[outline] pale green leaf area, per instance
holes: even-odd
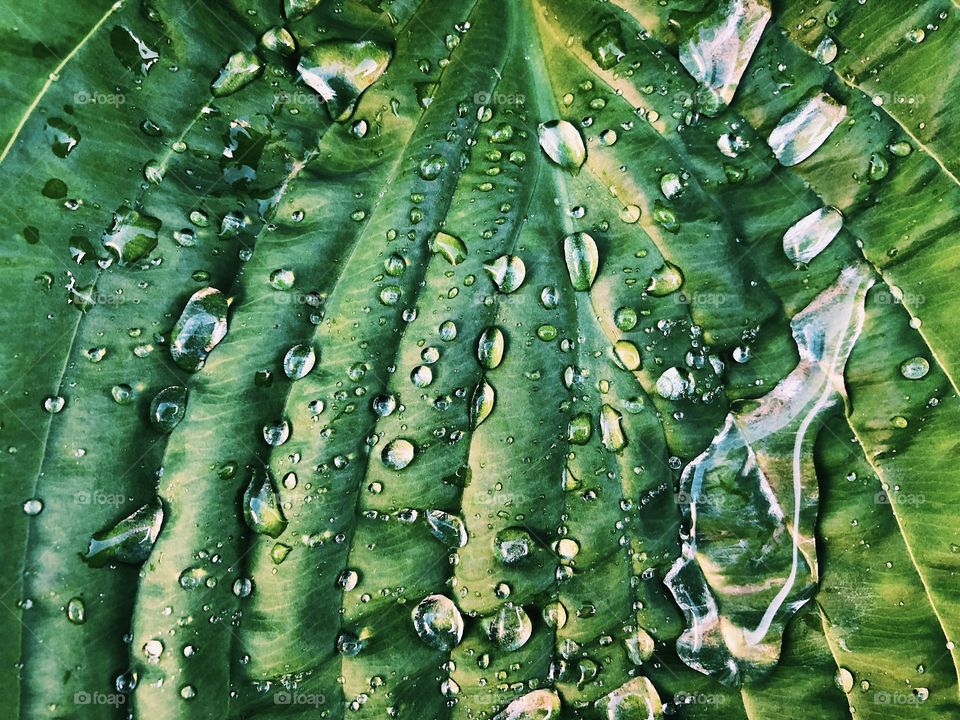
[[[960,718],[960,445],[958,292],[960,207],[959,10],[954,2],[723,0],[240,0],[7,1],[1,7],[0,280],[4,302],[0,364],[0,483],[6,543],[0,566],[0,695],[9,718],[187,720],[406,718],[417,720]]]

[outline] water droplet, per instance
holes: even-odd
[[[95,533],[91,538],[84,559],[91,567],[100,567],[115,562],[137,565],[142,564],[149,556],[163,524],[164,510],[159,498],[155,498],[113,526]]]
[[[66,404],[65,398],[61,396],[49,396],[43,402],[43,407],[46,412],[50,414],[58,414],[63,410]]]
[[[804,100],[783,117],[770,134],[767,141],[774,154],[783,166],[793,166],[810,157],[826,140],[847,115],[847,108],[824,92]]]
[[[257,469],[252,471],[250,481],[244,492],[242,500],[242,515],[248,527],[255,532],[275,538],[279,537],[287,527],[287,521],[283,512],[277,488],[272,474],[267,469]]]
[[[484,264],[484,268],[500,292],[507,294],[514,292],[522,285],[526,274],[526,268],[522,259],[514,255],[505,255]]]
[[[158,218],[139,212],[125,205],[114,211],[111,227],[102,235],[101,242],[116,258],[121,266],[135,263],[149,255],[157,246],[161,222]]]
[[[664,260],[664,264],[654,271],[646,288],[646,292],[653,297],[664,297],[680,289],[684,281],[684,277],[680,268]]]
[[[112,28],[110,36],[110,43],[116,57],[128,70],[139,71],[141,75],[146,75],[159,58],[159,53],[147,46],[143,41],[127,28],[117,25]]]
[[[304,82],[318,93],[325,103],[332,119],[342,123],[349,119],[362,93],[380,78],[391,59],[391,52],[385,47],[373,41],[365,40],[354,43],[341,40],[330,40],[315,44],[301,55],[297,69]]]
[[[824,65],[828,65],[836,59],[838,52],[837,44],[831,36],[825,35],[820,42],[817,47],[814,54],[818,62]]]
[[[383,449],[381,453],[381,459],[384,465],[389,468],[395,470],[401,470],[405,468],[414,460],[415,450],[413,443],[406,439],[402,438],[398,438],[389,442]]]
[[[122,405],[128,404],[134,400],[136,396],[132,387],[127,384],[120,384],[112,386],[111,390],[111,396],[116,403]]]
[[[23,506],[23,510],[26,515],[31,516],[39,515],[42,511],[44,506],[42,500],[38,498],[31,498],[24,502]]]
[[[80,130],[74,125],[60,118],[52,117],[46,120],[45,129],[45,137],[55,155],[61,158],[65,158],[74,150],[81,140]]]
[[[578,129],[568,121],[562,120],[554,120],[539,125],[539,144],[551,161],[572,174],[577,175],[586,158],[586,149],[581,135]]]
[[[82,625],[86,619],[86,614],[85,605],[82,599],[78,597],[73,597],[68,602],[66,609],[66,614],[69,622],[75,625]]]
[[[854,676],[848,669],[841,667],[836,672],[834,680],[836,687],[845,693],[849,693],[853,690],[854,684]]]
[[[260,39],[260,44],[264,49],[277,53],[286,57],[296,53],[296,43],[294,38],[290,32],[285,28],[281,27],[273,27],[264,32]]]
[[[795,264],[807,264],[828,247],[840,231],[843,224],[843,216],[836,208],[828,206],[820,208],[805,216],[788,229],[783,237],[783,249],[788,259]]]
[[[599,252],[595,241],[590,235],[584,232],[576,232],[564,238],[563,249],[566,266],[571,283],[575,291],[586,291],[590,289],[596,277],[599,266]]]
[[[430,248],[432,252],[442,255],[451,265],[458,265],[466,259],[468,251],[466,246],[461,239],[447,233],[440,231],[435,234],[430,242]]]
[[[283,366],[284,372],[288,378],[295,380],[303,378],[314,368],[317,358],[315,350],[312,346],[304,344],[299,344],[290,348],[284,357]]]
[[[459,644],[463,634],[463,620],[460,612],[452,600],[443,595],[435,594],[426,597],[418,603],[412,612],[412,617],[414,628],[419,638],[429,646],[437,650],[447,651]]]
[[[212,82],[211,91],[215,97],[223,97],[235,93],[248,85],[259,76],[263,69],[263,65],[260,59],[255,53],[248,51],[239,51],[230,56],[220,71],[219,76]]]
[[[694,391],[694,379],[689,373],[677,367],[671,367],[661,374],[656,383],[656,388],[657,392],[662,398],[674,401],[678,400],[690,394]]]
[[[186,387],[180,386],[169,386],[158,392],[151,402],[149,417],[153,426],[165,434],[171,432],[185,416],[188,392]]]
[[[572,418],[568,425],[567,438],[570,443],[580,445],[586,445],[589,441],[592,435],[592,421],[590,415],[586,413],[579,413]]]
[[[477,356],[479,364],[483,367],[489,370],[496,369],[501,363],[503,359],[505,350],[505,335],[502,329],[496,326],[490,326],[484,330],[478,338],[477,347]]]
[[[629,340],[621,339],[614,344],[613,349],[613,356],[616,364],[622,369],[633,372],[640,369],[642,362],[639,350],[635,344]]]
[[[283,445],[289,438],[290,432],[290,423],[286,420],[281,420],[276,422],[265,424],[262,428],[262,435],[266,443],[271,446],[275,447]]]
[[[288,20],[293,21],[303,18],[320,4],[321,0],[284,0],[283,7],[285,16]]]
[[[431,534],[448,548],[460,548],[466,545],[468,538],[466,528],[462,520],[457,516],[438,510],[431,510],[426,513],[425,519]]]
[[[494,543],[495,556],[498,561],[508,566],[520,565],[532,557],[535,545],[533,538],[527,530],[518,526],[504,529],[497,533]]]
[[[476,387],[471,398],[470,413],[470,423],[471,429],[476,429],[490,414],[494,408],[496,395],[495,389],[483,378]]]
[[[495,614],[481,619],[481,627],[489,639],[497,644],[500,649],[506,652],[511,652],[517,650],[527,643],[532,633],[532,622],[522,606],[507,602]]]
[[[930,364],[925,358],[918,356],[905,361],[900,366],[900,371],[903,377],[910,380],[918,380],[924,378],[928,373],[930,368]]]
[[[437,179],[442,173],[446,166],[446,160],[442,155],[436,154],[426,158],[420,163],[419,170],[419,174],[424,180],[431,181]]]
[[[713,13],[694,26],[685,40],[680,46],[679,58],[681,63],[700,86],[696,98],[701,111],[708,115],[713,116],[730,103],[771,16],[771,10],[768,3],[755,0],[726,0],[717,4]]]
[[[617,452],[623,449],[627,444],[627,439],[621,425],[622,417],[621,413],[608,404],[604,404],[601,409],[599,421],[601,433],[601,439],[602,443],[607,450],[611,452]]]
[[[555,690],[539,689],[530,692],[510,702],[503,710],[493,717],[493,720],[559,720],[561,713],[561,701]]]
[[[417,388],[427,388],[433,381],[433,372],[429,365],[421,365],[416,367],[415,367],[411,373],[411,381]]]
[[[227,333],[227,315],[228,307],[226,299],[218,289],[211,287],[200,290],[193,294],[186,304],[171,334],[170,350],[172,358],[181,367],[193,373],[203,367],[209,353],[220,343]]]

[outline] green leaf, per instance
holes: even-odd
[[[183,3],[41,2],[0,9],[9,61],[1,76],[0,147],[4,351],[0,356],[0,473],[6,524],[0,687],[12,717],[250,718],[255,717],[570,718],[800,718],[949,717],[958,714],[960,487],[956,241],[960,132],[951,118],[958,91],[947,63],[960,37],[956,7],[945,0],[876,6],[848,0],[812,5],[754,0],[517,0],[379,0]]]

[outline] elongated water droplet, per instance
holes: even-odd
[[[633,372],[640,369],[641,365],[641,356],[639,350],[634,343],[628,340],[622,339],[613,344],[613,354],[616,364],[622,369]]]
[[[689,37],[680,47],[680,61],[700,86],[697,98],[701,111],[708,115],[715,115],[732,100],[741,79],[758,44],[763,31],[771,16],[770,4],[765,0],[724,0],[716,8],[714,13],[694,26]]]
[[[260,59],[255,53],[248,51],[239,51],[230,56],[220,71],[219,76],[212,82],[211,91],[215,97],[223,97],[234,93],[245,87],[258,77],[264,68]]]
[[[601,433],[601,439],[602,443],[607,450],[613,452],[617,452],[623,449],[627,444],[627,439],[621,425],[622,417],[620,412],[608,404],[604,404],[601,409],[599,421]]]
[[[484,268],[489,275],[500,292],[507,294],[514,292],[521,286],[525,278],[526,272],[525,264],[520,257],[512,255],[505,255],[484,264]]]
[[[293,21],[300,19],[319,6],[322,0],[284,0],[283,7],[285,16],[288,20]]]
[[[580,132],[573,124],[564,120],[554,120],[539,125],[539,143],[546,155],[557,165],[574,175],[578,173],[586,158],[586,149]]]
[[[429,646],[437,650],[447,651],[459,644],[463,634],[463,620],[459,610],[453,601],[444,595],[435,594],[424,597],[412,611],[412,617],[414,628],[418,637]]]
[[[572,418],[568,425],[567,438],[570,443],[580,445],[586,445],[589,441],[592,435],[592,420],[590,415],[586,413],[579,413]]]
[[[532,633],[532,622],[522,606],[509,602],[501,606],[497,612],[492,615],[481,619],[481,626],[484,632],[491,641],[495,642],[500,649],[506,652],[511,652],[517,650],[527,643]]]
[[[470,424],[472,429],[476,429],[490,414],[494,408],[496,395],[495,389],[483,378],[476,387],[471,398],[470,415]]]
[[[188,393],[187,388],[183,386],[168,386],[157,393],[151,403],[149,417],[151,424],[162,432],[167,433],[171,432],[185,416]]]
[[[623,49],[622,30],[619,22],[614,21],[607,23],[585,41],[585,46],[601,69],[608,70],[612,68],[624,57],[625,53]]]
[[[466,246],[461,239],[457,237],[441,231],[435,234],[430,242],[430,248],[432,252],[442,255],[451,265],[458,265],[466,259],[468,251]]]
[[[500,365],[503,359],[505,350],[505,335],[502,329],[496,326],[490,326],[484,330],[478,338],[477,347],[477,355],[478,361],[482,367],[490,370],[495,369]]]
[[[136,565],[142,564],[149,556],[161,529],[164,518],[164,511],[160,498],[155,498],[113,526],[95,533],[90,540],[84,560],[92,567],[101,567],[114,562]]]
[[[82,599],[78,597],[73,597],[68,602],[66,610],[68,621],[76,625],[82,625],[86,619],[86,610],[85,605]]]
[[[317,359],[315,350],[312,346],[305,344],[299,344],[290,348],[284,357],[283,366],[284,372],[288,378],[296,380],[305,377],[314,367]]]
[[[248,527],[255,532],[275,538],[279,537],[287,527],[287,521],[283,512],[277,488],[273,477],[269,470],[263,469],[257,469],[252,472],[250,481],[244,492],[242,500],[242,515]]]
[[[139,212],[125,205],[114,211],[111,227],[102,235],[101,242],[116,258],[120,266],[135,263],[150,254],[157,246],[161,222],[158,218]]]
[[[342,123],[349,119],[362,93],[380,78],[392,58],[390,50],[376,42],[365,40],[354,43],[341,40],[322,41],[309,48],[301,55],[297,69],[304,82],[319,94],[326,105],[332,119]]]
[[[586,291],[590,289],[596,277],[599,266],[599,253],[595,240],[586,232],[576,232],[566,237],[563,242],[563,249],[566,266],[574,290],[581,291]]]
[[[783,237],[783,248],[787,258],[796,264],[807,264],[828,247],[840,231],[843,223],[843,215],[834,207],[822,207],[805,216],[788,229]]]
[[[804,101],[784,116],[770,134],[767,141],[775,156],[783,166],[793,166],[810,157],[826,140],[847,115],[847,108],[825,93],[820,93]]]
[[[170,350],[172,358],[181,367],[192,372],[199,370],[204,364],[209,353],[220,343],[227,333],[227,317],[228,307],[226,299],[218,289],[209,287],[195,292],[186,304],[171,334]]]
[[[817,47],[814,54],[818,62],[824,65],[828,65],[836,59],[838,52],[837,44],[831,36],[825,35],[820,42]]]

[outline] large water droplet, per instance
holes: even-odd
[[[412,442],[404,438],[398,438],[389,442],[383,449],[381,453],[381,459],[384,465],[389,468],[395,470],[401,470],[407,467],[414,460],[415,454],[415,447]]]
[[[167,433],[171,432],[185,416],[188,392],[185,386],[168,386],[157,393],[151,403],[149,417],[151,424],[162,432]]]
[[[581,291],[586,291],[590,289],[596,277],[599,266],[599,253],[595,240],[586,232],[577,232],[565,237],[563,244],[563,249],[566,266],[574,290]]]
[[[820,208],[805,216],[788,229],[783,237],[783,248],[787,258],[796,264],[806,264],[810,262],[825,249],[834,239],[842,228],[843,220],[842,214],[835,208],[829,206]]]
[[[463,521],[460,517],[440,510],[430,510],[425,515],[425,520],[431,534],[448,548],[455,548],[464,547],[468,541],[467,531]]]
[[[209,287],[195,292],[186,304],[171,334],[170,350],[172,358],[180,367],[193,372],[199,370],[204,364],[209,353],[220,343],[227,333],[227,317],[228,307],[226,299],[218,289]]]
[[[297,69],[304,82],[318,93],[327,106],[331,118],[342,123],[349,119],[361,94],[381,77],[391,59],[391,50],[375,42],[367,40],[354,43],[341,40],[322,41],[309,48],[301,55]]]
[[[52,117],[46,120],[45,129],[45,136],[52,150],[57,157],[64,158],[72,152],[81,140],[81,134],[76,126],[60,118]]]
[[[117,562],[136,565],[142,564],[149,556],[163,524],[164,512],[160,498],[155,498],[113,526],[96,533],[91,537],[84,560],[93,567],[102,567],[109,563]]]
[[[747,66],[758,44],[763,31],[771,16],[770,4],[757,0],[725,0],[717,5],[713,13],[693,27],[689,37],[680,46],[680,61],[700,86],[697,98],[701,111],[708,115],[715,115],[731,101]]]
[[[502,329],[496,326],[492,326],[487,328],[483,331],[478,339],[477,348],[477,355],[478,361],[482,367],[490,370],[495,369],[500,365],[503,359],[505,348],[505,335]]]
[[[507,294],[514,292],[519,288],[525,279],[526,269],[524,262],[520,257],[513,255],[505,255],[484,264],[484,268],[500,292]]]
[[[506,652],[512,652],[522,647],[530,639],[532,632],[532,622],[522,606],[507,602],[493,615],[481,619],[481,627],[489,639],[497,644],[500,649]]]
[[[796,165],[812,155],[826,140],[847,115],[847,108],[825,93],[820,93],[804,101],[784,116],[770,134],[767,141],[777,159],[785,166]]]
[[[556,164],[565,170],[576,175],[586,159],[586,149],[580,132],[573,124],[564,120],[554,120],[539,125],[539,143],[546,155]]]
[[[492,720],[557,720],[561,713],[561,701],[555,690],[539,689],[530,692],[512,701],[500,712]]]
[[[633,678],[620,687],[596,701],[595,705],[605,720],[660,720],[663,716],[663,707],[659,696],[653,684],[645,677],[640,676]]]
[[[283,533],[287,526],[287,521],[283,513],[281,503],[276,485],[271,473],[265,469],[257,469],[252,472],[250,481],[244,492],[242,500],[242,514],[248,527],[255,532],[277,538]]]
[[[621,425],[622,417],[620,412],[608,404],[604,404],[601,409],[599,421],[601,433],[601,439],[602,443],[606,449],[612,452],[617,452],[623,449],[627,444],[627,439]]]
[[[249,84],[260,75],[263,69],[263,65],[260,59],[255,53],[248,51],[239,51],[230,56],[211,86],[211,92],[216,97],[221,97],[229,95],[238,91]]]
[[[463,620],[460,612],[452,600],[443,595],[436,594],[425,597],[412,611],[412,618],[415,630],[419,638],[430,647],[443,651],[447,651],[459,644],[463,634]]]
[[[283,7],[285,16],[288,20],[293,21],[297,20],[303,17],[320,5],[321,0],[284,0]]]
[[[311,345],[303,344],[299,344],[290,348],[284,357],[283,366],[284,372],[287,377],[295,380],[305,377],[314,367],[317,359],[315,350]]]
[[[472,429],[476,429],[490,414],[494,408],[496,395],[495,390],[485,379],[481,379],[474,391],[471,399],[470,412],[470,425]]]
[[[535,546],[534,539],[526,529],[518,527],[512,527],[504,529],[497,533],[494,543],[495,557],[503,564],[510,566],[521,564],[532,556]]]
[[[117,25],[112,28],[110,36],[110,43],[116,57],[128,70],[137,71],[142,75],[146,75],[150,69],[159,59],[159,54],[148,46],[143,41],[127,28]]]
[[[441,231],[435,234],[430,242],[430,248],[432,252],[439,254],[452,265],[457,265],[465,260],[468,252],[467,248],[461,239],[457,237]]]
[[[111,226],[102,236],[101,240],[104,247],[111,251],[121,265],[133,264],[145,257],[157,247],[161,222],[158,218],[142,213],[127,206],[123,205],[114,212]]]

